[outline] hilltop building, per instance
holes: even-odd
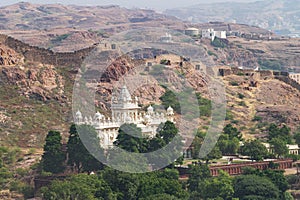
[[[98,112],[93,116],[82,116],[82,114],[79,110],[76,114],[75,123],[79,125],[86,124],[94,126],[97,132],[100,141],[100,145],[105,149],[107,149],[113,146],[113,143],[116,139],[118,135],[118,131],[121,125],[125,123],[133,123],[137,125],[137,127],[141,128],[143,135],[150,137],[155,137],[157,128],[160,124],[169,121],[174,122],[174,113],[173,108],[169,107],[164,115],[164,113],[155,112],[153,107],[151,106],[148,107],[146,112],[141,112],[140,109],[141,109],[138,105],[138,99],[136,96],[133,100],[126,86],[123,86],[118,94],[113,94],[112,99],[112,103],[111,108],[112,114],[111,118],[107,118],[103,115]]]
[[[300,73],[289,73],[289,77],[295,81],[300,84]]]
[[[195,28],[189,28],[185,30],[185,35],[192,36],[198,36],[199,34],[199,29]]]
[[[202,33],[202,38],[208,38],[212,40],[212,41],[217,37],[222,39],[226,39],[227,37],[226,35],[226,31],[216,31],[213,29],[204,29],[200,32]]]
[[[172,43],[173,42],[172,39],[172,35],[168,33],[164,34],[166,35],[161,36],[160,40],[162,41],[160,42],[167,43]]]
[[[288,147],[289,154],[298,155],[299,155],[300,149],[298,145],[291,145],[287,144],[287,149]],[[269,143],[263,143],[263,145],[267,148],[268,152],[273,153],[273,151],[274,151]]]

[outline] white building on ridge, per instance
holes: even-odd
[[[94,126],[97,132],[100,141],[100,145],[105,149],[112,147],[113,143],[116,139],[118,135],[118,131],[120,126],[125,123],[133,123],[137,125],[137,127],[141,128],[143,135],[153,137],[156,135],[156,131],[159,125],[164,122],[169,121],[174,122],[174,113],[173,108],[169,107],[167,110],[166,114],[162,113],[155,112],[152,106],[147,107],[147,112],[141,112],[138,103],[138,99],[136,96],[133,100],[126,86],[123,86],[120,91],[118,95],[113,94],[112,99],[112,103],[111,107],[112,113],[112,118],[107,118],[103,115],[98,112],[92,117],[82,116],[82,114],[79,110],[76,115],[75,123],[79,125],[86,124]]]
[[[216,31],[213,29],[203,29],[201,33],[202,33],[202,38],[208,38],[212,40],[212,41],[217,37],[222,39],[226,39],[227,38],[226,33],[226,31]]]

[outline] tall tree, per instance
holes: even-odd
[[[190,174],[188,182],[188,188],[190,192],[197,192],[201,194],[205,192],[205,180],[211,177],[211,174],[209,169],[207,165],[206,165],[200,164],[202,165],[189,166],[189,172]]]
[[[169,121],[168,121],[164,123],[163,127],[159,130],[158,135],[158,137],[162,138],[165,142],[167,144],[178,134],[178,130],[175,125],[175,124]]]
[[[275,124],[271,124],[269,127],[268,132],[269,130],[269,140],[272,140],[274,138],[279,138],[284,141],[288,144],[291,144],[292,140],[292,138],[290,132],[290,128],[285,125],[284,124],[281,128],[279,127]]]
[[[204,194],[205,198],[208,199],[216,199],[219,197],[220,199],[220,197],[225,200],[231,200],[233,196],[234,192],[233,184],[233,180],[229,175],[229,174],[223,171],[220,171],[218,177],[212,178],[207,181],[206,180],[206,185],[205,187],[206,191]]]
[[[212,151],[208,153],[202,160],[205,160],[206,162],[207,165],[209,161],[210,160],[222,158],[222,153],[219,148],[220,147],[216,146],[211,150]]]
[[[226,133],[229,137],[229,139],[233,139],[235,137],[239,139],[243,138],[242,137],[240,130],[239,132],[238,129],[235,127],[231,125],[233,124],[228,124],[224,127],[223,131],[225,135]]]
[[[64,171],[65,167],[64,163],[65,159],[65,154],[62,150],[62,144],[61,142],[62,138],[60,132],[56,131],[49,131],[47,136],[46,137],[46,142],[44,146],[44,153],[42,157],[42,167],[44,171],[54,173],[60,173]]]
[[[96,159],[86,148],[82,142],[78,132],[78,129],[82,135],[83,134],[88,138],[87,140],[89,144],[89,148],[91,148],[99,153],[103,153],[103,151],[100,147],[100,146],[99,142],[97,138],[97,134],[94,128],[90,126],[86,125],[77,126],[75,124],[71,125],[69,133],[70,133],[68,142],[67,146],[68,158],[68,164],[75,168],[78,173],[83,172],[90,172],[99,170],[103,168],[103,164]]]
[[[289,150],[288,151],[287,143],[283,140],[280,138],[273,138],[270,142],[272,150],[274,151],[274,153],[278,158],[287,155]]]
[[[268,155],[268,153],[267,148],[258,140],[254,140],[250,141],[246,141],[241,149],[241,154],[247,156],[251,156],[249,157],[253,160],[264,160],[262,159]]]

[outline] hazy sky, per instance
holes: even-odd
[[[147,8],[163,10],[168,8],[172,8],[192,5],[202,3],[224,2],[235,1],[241,2],[245,2],[256,1],[254,0],[22,0],[24,1],[34,3],[46,4],[56,3],[67,4],[88,5],[119,5],[130,8],[134,7]],[[0,6],[12,4],[19,2],[21,2],[18,0],[1,0],[0,2]]]

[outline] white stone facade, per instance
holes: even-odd
[[[137,125],[141,129],[144,136],[153,137],[156,135],[156,131],[159,125],[169,120],[169,121],[174,122],[174,113],[172,108],[170,106],[165,113],[161,113],[155,112],[152,106],[148,106],[147,112],[141,112],[138,103],[138,99],[136,96],[133,100],[126,86],[123,86],[120,91],[118,95],[113,94],[111,108],[112,114],[111,118],[107,118],[103,115],[98,112],[92,117],[83,117],[80,111],[77,112],[76,115],[75,123],[80,125],[82,124],[86,124],[94,126],[97,132],[100,141],[100,145],[105,149],[107,149],[113,146],[113,143],[116,139],[118,135],[118,131],[120,126],[125,123],[133,123]]]
[[[291,73],[290,72],[289,77],[295,81],[300,84],[300,73]]]
[[[217,37],[222,39],[226,39],[227,38],[226,31],[216,31],[213,29],[203,29],[201,33],[202,33],[202,38],[208,38],[212,40],[212,41]]]

